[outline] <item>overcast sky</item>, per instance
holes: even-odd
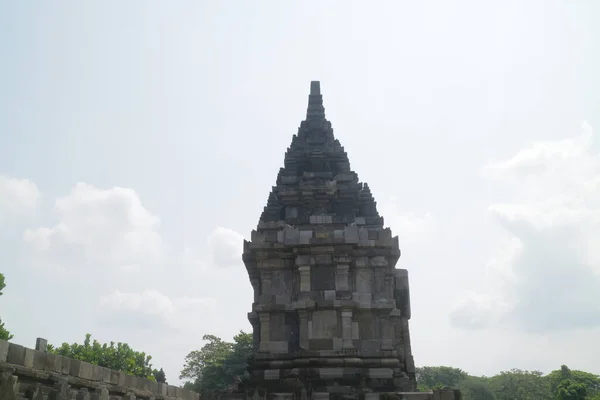
[[[154,356],[154,365],[165,369],[169,383],[176,383],[187,352],[202,347],[202,334],[214,334],[230,340],[240,329],[249,330],[246,314],[251,308],[252,292],[241,258],[242,240],[255,228],[293,134],[305,115],[310,80],[320,80],[327,116],[361,180],[369,184],[387,224],[400,239],[403,255],[397,266],[409,269],[412,301],[411,333],[416,365],[451,365],[475,374],[494,374],[506,368],[553,370],[562,364],[600,374],[600,167],[600,156],[594,127],[600,128],[600,2],[592,0],[412,1],[161,1],[31,2],[0,0],[0,269],[8,283],[0,302],[0,315],[19,343],[33,348],[37,336],[55,343],[82,341],[87,331],[101,341],[123,341]]]

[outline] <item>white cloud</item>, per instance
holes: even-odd
[[[212,263],[217,267],[221,268],[225,268],[242,264],[241,256],[243,249],[243,236],[237,232],[233,230],[221,227],[217,227],[208,237],[207,241],[212,259]]]
[[[458,302],[452,316],[453,323],[462,327],[479,328],[501,321],[510,321],[523,329],[537,332],[596,326],[600,326],[600,246],[600,169],[600,154],[593,149],[593,132],[588,124],[584,124],[582,134],[576,137],[559,141],[534,143],[506,161],[486,167],[486,173],[489,178],[495,178],[515,189],[516,197],[512,203],[491,204],[489,211],[514,238],[514,247],[509,257],[497,258],[495,270],[504,272],[492,276],[483,293],[467,296]]]
[[[412,213],[406,213],[398,203],[397,197],[391,197],[379,207],[380,211],[380,215],[384,216],[385,225],[391,228],[394,235],[407,236],[412,236],[416,234],[422,234],[430,232],[434,225],[434,220],[430,212],[419,215]]]
[[[216,300],[212,298],[186,297],[176,297],[172,298],[160,292],[153,290],[145,290],[141,292],[122,292],[117,290],[102,298],[102,305],[105,312],[105,319],[119,322],[120,326],[124,323],[133,327],[158,328],[190,328],[189,321],[193,318],[197,318],[200,313],[213,313],[216,308]]]
[[[135,190],[116,187],[104,191],[86,183],[77,183],[69,194],[56,200],[55,208],[60,220],[55,226],[27,230],[24,234],[24,240],[30,245],[33,252],[44,264],[53,263],[62,267],[76,266],[81,267],[93,262],[99,265],[111,265],[133,269],[139,264],[157,262],[163,254],[164,246],[158,231],[159,219],[144,208]]]
[[[0,222],[9,216],[20,214],[25,211],[34,209],[37,205],[40,194],[38,189],[35,183],[29,180],[15,178],[4,175],[0,175]]]

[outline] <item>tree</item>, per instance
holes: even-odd
[[[488,378],[482,377],[474,377],[470,376],[459,383],[459,388],[461,391],[462,396],[462,400],[496,400],[496,397],[489,387]]]
[[[162,368],[159,370],[154,370],[153,374],[156,381],[156,382],[161,383],[167,383],[166,380],[166,376]]]
[[[460,382],[467,378],[469,375],[464,371],[460,369],[446,366],[438,366],[436,367],[422,367],[416,368],[416,377],[419,389],[422,391],[428,391],[434,388],[442,388],[444,387],[457,388]]]
[[[181,372],[180,379],[186,379],[191,380],[184,387],[194,390],[204,395],[219,390],[227,389],[240,380],[245,372],[248,358],[252,353],[252,334],[242,332],[234,337],[234,342],[227,342],[213,335],[203,335],[203,340],[208,341],[200,350],[192,351],[186,356],[184,366]]]
[[[75,343],[70,345],[64,342],[60,347],[56,348],[52,345],[48,345],[48,351],[57,354],[126,373],[135,376],[155,380],[152,367],[150,363],[152,357],[142,352],[134,351],[128,344],[119,342],[120,343],[101,344],[96,340],[91,341],[91,334],[87,333],[83,345]]]
[[[540,371],[530,371],[515,369],[508,371],[503,371],[499,374],[494,376],[489,379],[490,388],[498,400],[549,400],[553,399],[552,393],[548,382]]]
[[[12,340],[13,336],[5,327],[0,317],[0,339],[2,340],[7,340],[5,341]],[[0,297],[2,294],[2,290],[6,287],[4,274],[0,273]]]
[[[578,383],[569,379],[565,379],[558,385],[556,397],[557,400],[587,400],[587,392],[586,387],[583,383]]]
[[[558,396],[559,387],[565,380],[569,380],[573,384],[580,384],[585,387],[588,398],[600,397],[600,376],[586,372],[577,370],[570,370],[566,365],[562,365],[560,369],[553,371],[547,375],[551,392]],[[563,385],[563,390],[567,387]]]

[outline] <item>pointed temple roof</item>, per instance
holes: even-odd
[[[351,170],[349,160],[346,152],[334,135],[331,123],[326,119],[319,81],[312,81],[310,89],[306,119],[301,123],[297,134],[292,137],[292,142],[285,155],[284,166],[279,172],[276,184],[269,195],[267,204],[260,218],[260,222],[284,221],[291,225],[301,225],[309,223],[311,216],[327,216],[322,220],[335,224],[350,224],[358,218],[364,218],[363,224],[382,227],[383,219],[379,216],[375,202],[367,184],[360,183],[357,174]]]

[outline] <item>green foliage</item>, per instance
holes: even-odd
[[[13,336],[5,327],[0,317],[0,339],[5,340],[10,340],[14,337]],[[2,291],[6,286],[5,282],[5,278],[3,274],[1,272],[0,275],[0,296],[3,294]]]
[[[475,377],[469,376],[459,383],[458,387],[461,391],[462,395],[462,400],[497,400],[496,395],[492,391],[489,386],[488,379],[484,377]]]
[[[441,388],[446,387],[457,388],[459,383],[468,377],[468,374],[460,369],[446,366],[439,366],[435,367],[424,367],[416,368],[416,375],[419,386],[422,391],[427,391],[434,388]]]
[[[222,390],[230,387],[241,379],[246,369],[248,357],[252,354],[252,334],[241,332],[234,337],[234,342],[227,342],[213,335],[204,335],[203,340],[208,341],[201,349],[190,352],[186,357],[184,366],[181,372],[180,379],[186,379],[191,380],[183,386],[203,394],[211,393],[217,390]]]
[[[558,385],[556,397],[557,400],[587,400],[587,389],[585,385],[581,383],[578,383],[569,379],[565,379]]]
[[[48,345],[48,351],[57,354],[126,373],[133,376],[142,377],[155,380],[151,363],[151,357],[143,352],[134,351],[128,344],[110,342],[110,345],[105,343],[101,344],[96,340],[91,341],[91,334],[87,333],[83,345],[75,343],[70,345],[64,342],[60,347],[56,348],[52,345]]]
[[[600,377],[587,372],[571,370],[563,365],[561,369],[553,371],[545,376],[539,371],[525,371],[517,369],[502,372],[492,377],[474,377],[459,369],[450,367],[425,367],[417,368],[416,374],[419,390],[429,390],[440,387],[450,387],[460,389],[464,400],[600,400]]]
[[[600,397],[600,377],[596,375],[587,372],[575,370],[570,370],[566,365],[562,365],[560,370],[553,371],[547,375],[552,393],[557,393],[559,387],[565,380],[569,380],[573,384],[582,384],[586,389],[587,395],[589,399],[596,397]]]
[[[167,383],[166,380],[166,376],[162,368],[159,370],[154,370],[153,375],[157,383]]]
[[[553,397],[547,379],[544,378],[542,373],[538,371],[525,371],[517,369],[513,369],[509,371],[503,371],[499,374],[489,378],[489,385],[491,389],[495,394],[498,400],[512,400],[516,399],[531,400],[551,400]]]

